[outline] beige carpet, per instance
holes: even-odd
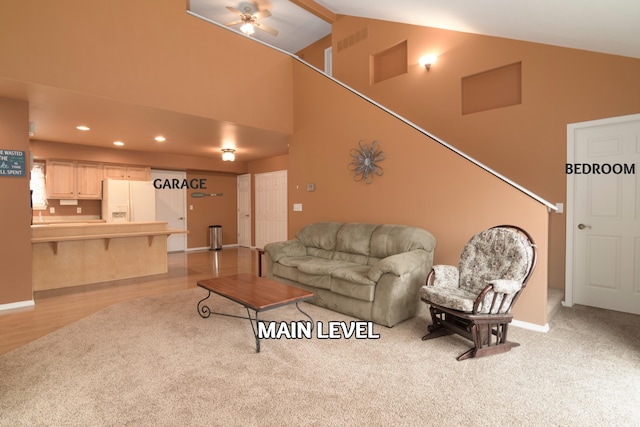
[[[510,329],[511,339],[523,344],[507,354],[459,362],[454,358],[468,348],[468,343],[455,335],[426,342],[420,340],[427,322],[425,314],[391,328],[375,327],[379,340],[263,340],[261,353],[256,354],[249,321],[219,316],[203,319],[196,312],[196,303],[207,293],[199,288],[187,291],[117,304],[0,357],[0,426],[91,426],[114,425],[149,426],[310,426],[388,426],[392,425],[499,426],[636,426],[640,416],[640,317],[582,307],[562,308],[554,318],[550,333],[543,334],[516,328]],[[326,322],[351,318],[304,303],[303,307],[314,319]],[[292,306],[270,312],[265,318],[303,319]],[[216,296],[214,308],[244,315],[236,305]]]

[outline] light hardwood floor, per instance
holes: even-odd
[[[209,278],[244,273],[258,274],[258,254],[255,249],[231,247],[218,251],[208,251],[168,254],[168,272],[164,274],[101,283],[57,290],[43,291],[35,293],[35,307],[0,312],[0,355],[115,303],[132,299],[195,288],[197,280]],[[132,262],[136,256],[132,253]]]

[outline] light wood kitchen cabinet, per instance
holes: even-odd
[[[144,167],[120,165],[104,165],[104,179],[112,179],[133,180],[148,181],[150,178],[150,167]]]
[[[46,180],[47,198],[52,199],[102,199],[102,177],[103,173],[101,164],[89,163],[81,163],[65,161],[54,161],[46,161]]]
[[[88,164],[78,163],[76,165],[77,199],[102,199],[102,190],[103,168],[101,164]]]
[[[46,161],[46,183],[47,199],[74,199],[76,194],[76,184],[75,163],[73,162],[59,161]]]

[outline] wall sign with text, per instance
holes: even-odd
[[[26,152],[24,151],[10,150],[0,149],[0,177],[22,177],[26,176]]]

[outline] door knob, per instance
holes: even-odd
[[[578,228],[581,230],[585,229],[589,229],[592,227],[588,225],[586,225],[581,223],[581,224],[578,225]]]

